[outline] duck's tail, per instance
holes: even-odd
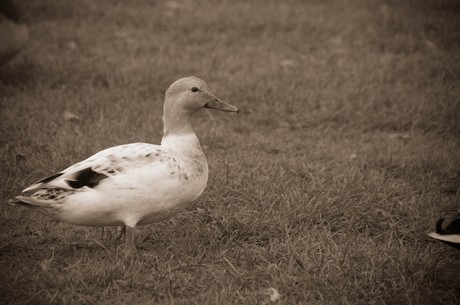
[[[22,196],[17,196],[13,198],[8,200],[8,203],[11,205],[17,205],[24,206],[30,208],[35,208],[43,206],[47,206],[47,204],[46,204],[40,200],[35,199],[30,197]]]
[[[16,206],[24,206],[30,208],[34,208],[35,206],[28,203],[16,197],[11,199],[7,200],[8,204]]]

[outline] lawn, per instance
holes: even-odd
[[[456,0],[425,1],[359,0],[302,1],[246,0],[121,1],[18,0],[31,34],[27,48],[6,66],[0,67],[0,180],[2,187],[0,193],[0,304],[460,304],[460,252],[425,236],[433,229],[441,209],[459,203],[460,165],[460,6]],[[26,208],[8,205],[6,201],[36,180],[59,171],[104,148],[120,144],[136,142],[160,143],[162,132],[162,108],[165,89],[178,77],[195,75],[205,80],[216,95],[241,109],[238,115],[205,110],[194,116],[194,127],[209,162],[210,176],[206,191],[187,211],[167,221],[137,228],[138,251],[131,263],[121,259],[123,242],[115,239],[116,229],[78,227],[53,220]],[[68,111],[78,117],[69,120]]]

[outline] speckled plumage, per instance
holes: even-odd
[[[238,109],[216,98],[203,81],[195,77],[187,77],[179,80],[172,84],[166,93],[164,109],[164,134],[161,144],[135,143],[117,146],[103,150],[88,158],[71,166],[57,174],[44,179],[24,189],[23,193],[31,195],[16,196],[15,202],[37,208],[39,212],[65,222],[86,226],[116,226],[123,225],[129,228],[162,220],[176,214],[201,195],[206,186],[208,177],[208,166],[199,142],[192,128],[190,118],[198,109],[207,108],[236,112]],[[135,246],[127,234],[127,249],[131,254]]]

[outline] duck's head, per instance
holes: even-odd
[[[230,112],[238,112],[239,109],[223,101],[215,96],[210,90],[204,81],[194,76],[180,78],[172,84],[166,91],[165,106],[165,111],[168,109],[172,109],[175,111],[180,112],[184,111],[191,114],[203,108],[207,108]]]
[[[191,76],[182,78],[174,82],[166,91],[163,116],[164,128],[164,137],[175,134],[184,134],[193,133],[191,121],[191,116],[200,109],[207,108],[230,112],[239,112],[237,108],[217,98],[209,89],[203,80],[196,77]]]

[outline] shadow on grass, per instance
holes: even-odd
[[[24,61],[19,61],[13,60],[13,62],[9,63],[2,67],[0,67],[0,87],[6,87],[3,89],[11,88],[15,88],[25,86],[29,86],[36,84],[34,76],[37,71],[37,67],[31,62],[26,59]]]

